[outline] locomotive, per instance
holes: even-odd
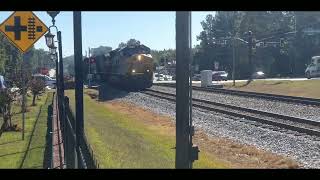
[[[154,65],[154,61],[150,53],[150,48],[139,44],[140,45],[127,46],[113,50],[106,55],[98,55],[94,57],[96,63],[96,67],[97,73],[100,77],[101,80],[118,86],[122,88],[133,90],[141,90],[152,86],[153,79]]]

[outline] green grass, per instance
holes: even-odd
[[[40,97],[42,99],[36,101],[37,105],[35,106],[30,106],[32,102],[32,97],[28,97],[27,101],[29,110],[26,114],[25,127],[25,138],[26,139],[22,140],[22,132],[4,132],[0,138],[0,168],[42,168],[44,154],[46,134],[47,106],[50,102],[52,98],[52,93],[46,93]],[[18,127],[22,127],[22,113],[17,113],[19,114],[14,115],[12,120],[14,124],[18,124]],[[16,105],[12,108],[16,112],[20,112],[20,107]],[[42,110],[36,125],[36,119],[38,115],[41,106],[42,106]],[[45,102],[49,95],[47,103]],[[34,128],[34,132],[32,136],[32,134]],[[28,149],[28,147],[30,141],[30,145]]]
[[[99,163],[101,168],[174,168],[175,164],[175,137],[162,134],[149,128],[144,124],[131,116],[129,117],[123,113],[111,111],[105,106],[92,99],[88,96],[84,94],[84,106],[85,128],[86,134],[89,142]],[[200,160],[195,162],[194,167],[199,168],[223,168],[227,166],[214,160],[214,157],[209,156],[204,152],[200,152]],[[73,110],[74,108],[74,91],[71,90],[66,92],[70,99],[70,104]]]
[[[225,88],[229,88],[238,90],[249,91],[267,93],[284,95],[295,96],[314,98],[316,98],[320,99],[320,81],[318,80],[296,81],[271,81],[259,80],[255,80],[248,85],[246,86],[242,86],[246,83],[244,82],[238,82],[236,83],[236,87],[232,87],[232,83],[226,83]]]

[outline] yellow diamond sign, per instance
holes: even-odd
[[[23,52],[25,52],[39,39],[48,31],[48,27],[31,11],[16,11],[5,20],[0,26],[0,31],[2,31],[11,42],[19,49]]]

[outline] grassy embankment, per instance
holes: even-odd
[[[316,98],[320,99],[320,81],[318,80],[296,81],[275,81],[255,80],[248,85],[244,86],[245,82],[237,82],[235,87],[232,87],[232,83],[227,83],[223,86],[228,89],[232,89],[245,91],[249,91],[265,93],[276,94],[294,96],[306,97],[311,98]]]
[[[85,129],[88,140],[97,158],[101,168],[174,168],[175,164],[175,139],[174,132],[168,130],[164,124],[159,124],[148,122],[147,118],[138,118],[128,110],[124,111],[120,109],[115,109],[112,104],[98,103],[95,99],[91,99],[88,95],[84,95],[84,106]],[[194,163],[194,168],[224,168],[228,165],[218,161],[212,156],[204,152],[200,152],[199,156],[199,160]],[[70,97],[70,104],[74,110],[74,91],[69,90],[65,93]]]
[[[4,132],[0,138],[0,168],[43,168],[43,163],[45,147],[46,143],[47,121],[47,110],[48,106],[52,101],[52,93],[48,92],[39,97],[41,98],[36,101],[36,106],[31,106],[32,101],[32,97],[27,97],[27,104],[28,112],[24,115],[26,115],[25,124],[25,138],[26,139],[22,140],[22,132]],[[21,109],[19,105],[15,104],[13,108],[15,114],[12,118],[13,124],[17,124],[20,129],[22,126],[22,115],[20,112]],[[2,124],[2,118],[1,121]]]

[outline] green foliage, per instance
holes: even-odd
[[[283,48],[276,47],[258,48],[253,51],[253,62],[255,70],[263,70],[270,76],[276,76],[279,74],[283,76],[298,76],[304,74],[305,64],[309,64],[311,56],[319,55],[320,51],[320,35],[315,34],[311,36],[299,30],[306,27],[311,27],[316,29],[320,28],[319,18],[320,12],[306,12],[270,11],[230,12],[224,11],[222,12],[218,11],[214,16],[210,14],[201,23],[203,30],[197,37],[200,43],[194,56],[194,61],[200,66],[200,70],[207,69],[212,69],[214,61],[219,61],[222,69],[231,72],[233,59],[232,52],[232,43],[228,43],[224,46],[220,44],[215,44],[215,40],[230,37],[235,37],[247,40],[245,33],[249,30],[253,32],[254,37],[258,40],[268,37],[272,34],[298,30],[298,32],[290,36],[278,35],[267,41],[279,42],[280,38],[285,38],[286,44]],[[236,54],[236,74],[237,78],[245,78],[249,76],[248,65],[248,50],[247,45],[237,41],[235,44]]]
[[[0,139],[0,168],[14,168],[16,169],[21,167],[24,168],[43,168],[42,164],[44,160],[46,136],[47,112],[48,106],[52,101],[52,93],[48,93],[50,94],[42,96],[36,106],[32,106],[28,108],[30,110],[26,113],[25,130],[25,140],[21,140],[21,131],[14,131],[3,133]],[[13,110],[12,123],[18,125],[18,127],[22,127],[20,108],[20,104],[13,104]],[[31,103],[31,98],[28,97],[28,107]],[[38,116],[40,109],[41,107],[41,114]],[[48,95],[47,101],[45,100]],[[37,121],[37,116],[39,118]]]
[[[173,49],[165,49],[163,50],[151,50],[151,54],[157,66],[158,65],[163,65],[163,63],[168,62],[173,62],[171,61],[176,60],[176,51]]]
[[[33,95],[33,99],[32,103],[33,107],[35,104],[36,96],[42,93],[45,89],[46,84],[45,84],[44,80],[36,78],[33,78],[29,83],[30,89]]]
[[[118,45],[118,48],[121,48],[127,46],[136,45],[140,45],[140,41],[139,41],[135,39],[129,39],[126,43],[122,42]]]

